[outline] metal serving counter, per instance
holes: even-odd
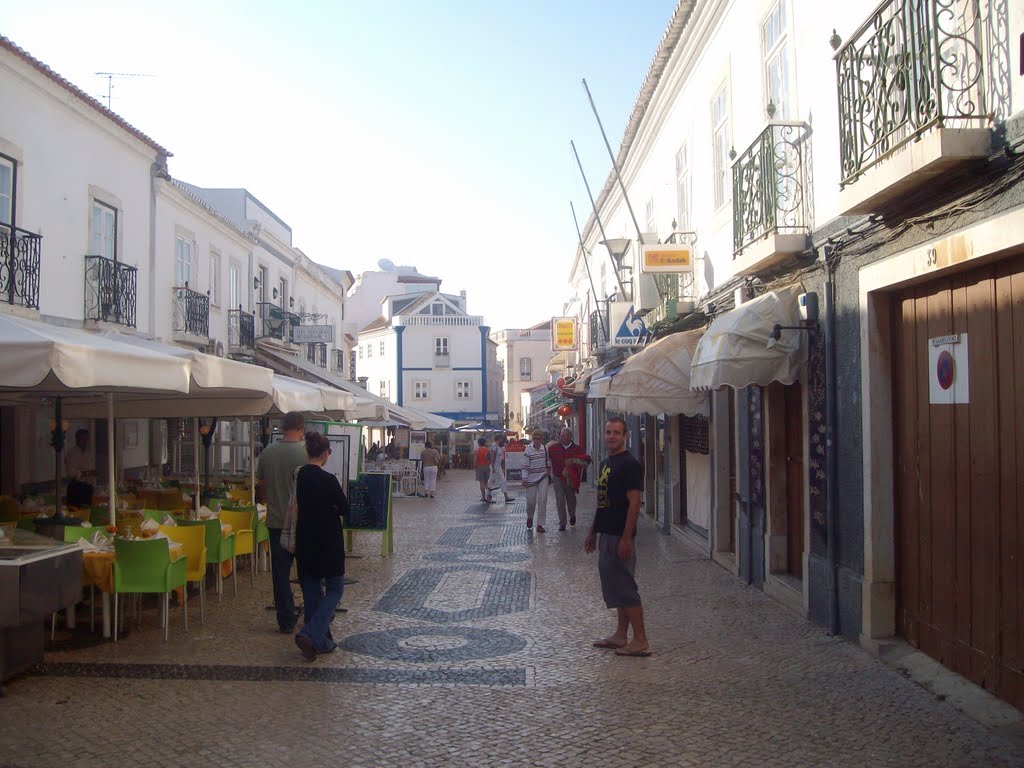
[[[76,603],[81,595],[82,549],[76,544],[67,544],[29,531],[0,527],[0,655],[0,684],[44,659],[45,618],[55,611]]]

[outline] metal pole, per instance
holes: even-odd
[[[596,291],[595,285],[593,281],[586,249],[583,241],[573,203],[570,200],[570,205],[572,212],[575,225],[577,230],[578,238],[591,290],[595,303],[595,308],[598,314],[599,322],[599,326],[604,334],[604,326],[601,317],[599,300]]]
[[[108,456],[108,497],[109,525],[116,525],[116,468],[115,464],[117,452],[115,442],[114,410],[113,405],[113,393],[107,393],[107,434]]]
[[[601,233],[603,240],[608,240],[596,206],[596,204],[573,141],[570,142],[572,148],[586,188],[588,196],[592,204],[594,215]],[[609,258],[613,267],[612,271],[617,283],[621,297],[626,296],[618,269],[609,250]]]
[[[199,417],[193,417],[194,458],[195,490],[193,502],[194,514],[193,519],[199,519],[200,499],[201,495],[200,478],[200,451],[201,447],[200,442],[199,421]]]
[[[256,445],[256,431],[255,426],[259,422],[250,421],[249,425],[250,455],[250,484],[251,504],[256,505],[255,479]]]
[[[644,245],[643,234],[640,229],[623,182],[617,162],[604,129],[585,78],[582,82],[599,127],[610,158],[614,172],[618,181],[628,210],[637,233],[637,240],[640,245]]]
[[[60,518],[62,514],[61,498],[62,494],[62,455],[66,447],[67,436],[63,429],[62,412],[62,402],[60,397],[55,398],[55,424],[53,433],[56,438],[54,446],[55,456],[55,517]]]
[[[824,288],[825,296],[825,321],[826,391],[825,395],[826,407],[826,538],[830,582],[828,597],[829,621],[829,635],[837,635],[840,631],[839,612],[837,519],[838,509],[838,462],[836,438],[836,369],[834,320],[835,310],[831,269],[827,274]]]

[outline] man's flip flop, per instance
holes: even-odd
[[[597,648],[618,649],[622,649],[626,645],[617,643],[608,639],[602,639],[593,642],[593,647]]]
[[[615,653],[620,656],[639,657],[647,657],[652,655],[652,651],[649,647],[641,649],[631,649],[628,645],[616,649]]]

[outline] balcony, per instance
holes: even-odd
[[[335,349],[331,351],[331,370],[340,376],[344,376],[345,366],[345,350],[341,349]]]
[[[446,353],[439,353],[435,352],[433,359],[433,368],[450,368],[450,356]]]
[[[228,319],[229,323],[228,332],[228,347],[230,356],[251,357],[254,351],[255,337],[255,315],[245,312],[240,309],[229,310]]]
[[[810,130],[804,122],[771,122],[754,141],[733,163],[733,229],[735,272],[737,276],[749,275],[772,267],[807,248],[811,225],[810,160]]]
[[[396,316],[393,321],[393,325],[414,326],[440,326],[444,327],[467,326],[479,326],[483,324],[483,316],[453,315],[417,315]]]
[[[137,290],[137,268],[122,263],[99,255],[86,255],[84,312],[86,321],[112,323],[134,328],[136,324]]]
[[[1008,103],[1009,74],[1007,58],[1005,0],[891,0],[881,5],[841,48],[835,57],[838,83],[841,175],[840,211],[848,215],[881,212],[890,203],[965,162],[989,156],[991,125],[1000,103]]]
[[[291,326],[299,324],[299,316],[285,310],[278,305],[267,302],[261,302],[256,305],[256,314],[258,321],[256,338],[263,340],[275,340],[284,344],[291,344],[290,330]]]
[[[693,311],[693,274],[655,274],[654,279],[661,298],[659,306],[651,310],[645,317],[645,321],[649,328],[660,322],[675,319],[681,315],[686,315]]]
[[[328,347],[326,343],[320,342],[307,344],[306,356],[308,361],[322,368],[327,368],[328,354]]]
[[[592,355],[597,354],[602,348],[606,348],[608,343],[608,332],[605,320],[599,311],[596,310],[589,315],[589,333],[588,338],[590,347],[589,352]]]
[[[172,334],[174,341],[199,346],[206,345],[209,340],[209,309],[210,305],[209,296],[190,289],[186,283],[184,287],[178,287],[172,288]]]
[[[39,295],[41,236],[18,228],[0,224],[0,302],[31,309],[38,309]]]

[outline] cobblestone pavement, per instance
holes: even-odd
[[[396,555],[381,559],[379,534],[357,533],[343,605],[332,630],[343,647],[310,663],[303,661],[290,636],[280,635],[270,610],[270,575],[260,572],[254,589],[244,572],[236,595],[208,596],[206,625],[199,626],[198,601],[190,600],[190,631],[182,632],[180,608],[171,609],[171,640],[163,642],[154,605],[116,646],[89,632],[87,615],[74,633],[59,631],[44,670],[12,680],[0,705],[0,764],[24,766],[179,765],[254,766],[307,765],[392,766],[1022,766],[1024,755],[944,702],[882,665],[853,645],[825,634],[690,550],[678,537],[664,537],[645,521],[640,528],[639,576],[654,656],[626,659],[591,647],[590,642],[609,633],[615,620],[600,600],[595,560],[581,551],[594,494],[583,492],[579,527],[560,533],[552,507],[548,534],[526,532],[524,503],[485,506],[476,501],[476,484],[468,472],[450,472],[436,499],[396,499]]]

